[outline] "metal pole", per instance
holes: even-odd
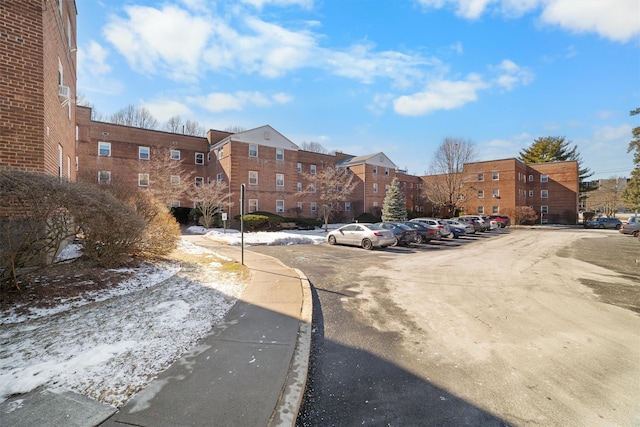
[[[244,265],[244,225],[245,203],[245,184],[241,184],[241,198],[240,202],[241,204],[240,208],[241,218],[241,264]]]

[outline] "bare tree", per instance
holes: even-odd
[[[311,195],[316,197],[320,204],[325,226],[325,232],[328,231],[328,223],[330,215],[334,212],[338,212],[342,210],[341,204],[348,200],[350,195],[357,184],[353,179],[353,175],[345,168],[336,168],[328,167],[314,174],[303,173],[304,178],[308,183],[306,189],[302,192],[296,194],[301,195]]]
[[[98,112],[93,104],[85,97],[83,93],[79,92],[76,95],[76,105],[89,108],[91,109],[91,120],[96,121],[103,121],[101,122],[107,121],[108,118],[102,113]]]
[[[434,205],[447,210],[449,216],[453,216],[464,204],[468,196],[465,192],[465,183],[469,181],[464,169],[465,164],[476,160],[476,152],[472,142],[463,139],[445,138],[437,150],[431,164],[430,171],[432,176],[428,177],[423,193],[426,199]]]
[[[195,136],[204,136],[206,132],[206,128],[205,127],[200,125],[197,121],[187,120],[184,125],[183,133],[186,135]]]
[[[247,129],[241,126],[228,126],[225,130],[225,132],[238,133],[242,132],[246,130]]]
[[[183,123],[182,119],[180,116],[176,115],[177,116],[172,116],[165,124],[165,129],[170,132],[175,133],[180,133],[182,129]]]
[[[233,204],[230,200],[232,194],[228,193],[228,185],[222,181],[214,181],[214,182],[197,186],[195,190],[195,208],[201,215],[199,222],[204,228],[211,228],[214,224],[216,215],[222,212],[222,210],[226,205],[227,213]]]
[[[170,154],[171,150],[168,148],[158,148],[151,153],[149,161],[141,162],[140,172],[149,174],[149,190],[155,198],[169,209],[173,203],[182,199],[192,199],[194,194],[193,178],[193,174],[185,171],[181,164],[181,161],[172,159]]]
[[[308,142],[304,141],[300,146],[300,149],[311,152],[324,154],[328,154],[329,152],[326,148],[319,143],[317,142]]]
[[[158,126],[158,121],[152,115],[149,110],[144,107],[130,104],[110,116],[109,122],[116,124],[141,128],[146,129],[156,129]]]

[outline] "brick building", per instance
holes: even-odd
[[[72,180],[76,179],[75,126],[76,54],[76,20],[77,12],[75,0],[21,0],[17,1],[0,1],[0,167],[40,172]]]

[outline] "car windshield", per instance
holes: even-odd
[[[372,224],[360,224],[363,226],[370,229],[371,230],[382,230],[382,227],[378,226],[380,225]]]

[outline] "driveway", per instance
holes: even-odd
[[[359,248],[323,245],[251,248],[280,258],[285,264],[303,270],[310,280],[315,290],[314,339],[309,382],[298,424],[307,426],[326,425],[484,425],[555,426],[559,425],[634,426],[640,425],[640,270],[635,261],[640,255],[638,240],[609,230],[558,229],[507,229],[465,238],[405,248],[365,251]]]

